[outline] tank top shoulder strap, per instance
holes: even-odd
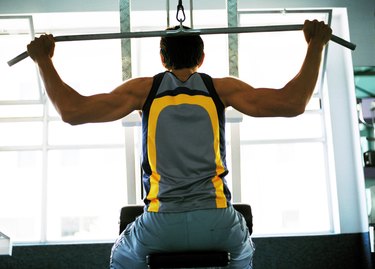
[[[208,90],[216,105],[218,109],[224,110],[225,108],[225,107],[216,91],[216,90],[213,83],[212,77],[204,73],[199,73],[204,83]]]
[[[153,77],[153,81],[151,89],[145,102],[142,110],[144,111],[149,109],[153,99],[154,99],[159,87],[166,72],[162,72],[157,74]]]

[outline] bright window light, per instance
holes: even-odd
[[[303,115],[293,118],[254,118],[245,116],[241,128],[241,172],[242,200],[252,205],[254,217],[254,235],[275,234],[323,233],[332,231],[330,198],[327,159],[327,150],[324,112],[320,106],[320,98],[321,84],[319,80],[307,111]],[[266,87],[281,88],[298,73],[304,58],[307,46],[302,31],[259,33],[239,35],[239,77],[255,87]],[[303,24],[304,20],[316,18],[327,22],[328,14],[324,12],[320,13],[309,13],[300,11],[295,13],[265,12],[243,12],[239,17],[241,26],[295,24]]]
[[[0,197],[0,230],[8,235],[16,242],[37,242],[114,240],[118,235],[118,221],[120,210],[127,203],[124,130],[120,122],[71,126],[63,122],[49,101],[45,101],[32,60],[27,59],[10,68],[3,65],[11,58],[22,52],[30,41],[30,27],[28,19],[3,21],[0,17],[0,27],[16,34],[0,36],[0,73],[5,75],[0,82],[0,180],[2,193]],[[324,112],[320,106],[321,90],[318,86],[306,113],[293,119],[256,119],[245,116],[240,126],[242,201],[252,205],[254,216],[254,234],[324,233],[332,230],[328,176],[326,137]],[[276,34],[240,34],[238,47],[240,78],[255,86],[281,87],[298,72],[306,47],[301,32]],[[122,82],[121,40],[103,40],[99,41],[65,42],[57,43],[54,61],[63,80],[84,95],[111,91]],[[84,13],[54,13],[33,15],[35,35],[46,32],[61,35],[120,31],[119,12],[88,12]],[[151,76],[164,71],[159,58],[159,38],[132,39],[132,76]],[[229,76],[227,35],[202,36],[205,42],[205,62],[200,70],[214,77]],[[166,28],[165,11],[133,11],[131,18],[132,31],[160,30]],[[198,10],[194,10],[194,28],[227,27],[226,10]],[[242,25],[272,23],[293,23],[307,16],[301,14],[269,16],[249,13],[240,15],[238,22]],[[228,129],[227,134],[229,167],[233,154],[230,143],[230,133]],[[326,19],[326,13],[317,13],[310,16]],[[20,27],[26,34],[19,35],[17,31]],[[227,181],[236,182],[230,174]]]
[[[26,50],[26,46],[33,38],[33,30],[32,18],[29,16],[16,16],[12,17],[8,16],[0,16],[0,72],[1,76],[0,85],[0,101],[28,101],[32,100],[36,101],[41,99],[38,77],[33,62],[28,59],[21,64],[16,65],[10,68],[7,63],[11,58],[16,56]]]
[[[88,124],[74,127],[62,122],[51,103],[42,101],[34,64],[29,58],[11,67],[7,66],[1,67],[9,75],[0,81],[1,88],[0,97],[0,158],[2,165],[0,173],[2,190],[7,189],[0,197],[0,230],[7,232],[15,242],[37,242],[99,240],[114,240],[118,235],[118,220],[121,207],[126,204],[126,168],[124,148],[124,131],[120,121],[100,124]],[[56,43],[54,62],[62,78],[83,95],[87,95],[111,91],[122,82],[121,57],[121,40],[104,40],[87,42],[66,42]],[[33,14],[33,18],[36,35],[47,32],[53,33],[55,36],[119,31],[119,12],[98,12],[96,13],[61,13]],[[30,33],[28,19],[23,19],[23,25],[16,19],[7,19],[6,22],[13,35],[0,35],[1,46],[6,45],[0,51],[1,63],[5,64],[12,57],[25,50],[31,37],[23,33]],[[22,35],[14,30],[22,28]]]

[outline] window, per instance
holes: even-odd
[[[0,230],[10,235],[13,241],[18,242],[97,240],[113,240],[117,235],[120,208],[126,203],[125,180],[126,169],[124,149],[124,129],[120,122],[82,125],[73,127],[62,122],[56,111],[45,96],[32,61],[27,59],[9,68],[6,63],[10,58],[24,51],[34,32],[33,25],[36,33],[51,32],[54,36],[119,31],[119,14],[115,12],[99,12],[97,13],[61,13],[35,14],[31,17],[6,17],[0,19],[1,31],[12,34],[0,36],[7,49],[1,49],[1,72],[7,75],[1,80],[0,107],[0,157],[1,163]],[[65,81],[85,95],[112,90],[121,83],[121,48],[119,40],[84,42],[65,42],[57,43],[54,61],[61,76]]]
[[[245,116],[241,126],[241,174],[242,200],[252,205],[254,213],[254,234],[278,234],[323,233],[333,231],[333,225],[331,221],[331,213],[328,168],[328,150],[325,117],[327,112],[321,105],[323,86],[322,79],[324,68],[324,64],[313,96],[304,114],[294,118],[253,118]],[[239,76],[255,87],[270,87],[279,88],[283,86],[298,73],[306,52],[306,42],[301,31],[258,33],[239,36]],[[239,12],[239,21],[242,26],[298,24],[303,23],[305,19],[317,19],[329,22],[330,13],[326,11],[312,12],[295,11],[283,12],[261,11],[247,12]]]
[[[34,31],[33,20],[31,16],[0,16],[0,39],[1,43],[0,52],[0,71],[2,75],[1,85],[3,90],[0,93],[0,99],[4,105],[4,101],[17,101],[25,103],[34,103],[41,100],[41,89],[34,64],[29,61],[21,65],[14,66],[11,70],[7,64],[7,62],[13,54],[15,56],[25,50],[25,45],[33,39],[34,35]],[[22,79],[20,79],[20,74],[22,74]]]
[[[125,131],[120,122],[93,124],[72,127],[62,122],[57,113],[44,94],[32,62],[29,58],[11,68],[1,66],[6,78],[0,81],[0,87],[7,90],[0,92],[0,179],[2,193],[0,197],[0,230],[10,235],[15,242],[37,242],[91,240],[112,240],[117,237],[119,209],[126,204],[126,170],[124,135]],[[227,180],[241,186],[241,201],[252,204],[254,219],[254,234],[326,233],[332,231],[330,185],[328,181],[330,152],[327,139],[329,133],[326,122],[328,113],[321,104],[325,85],[321,79],[306,113],[296,118],[256,119],[244,116],[240,128],[241,167],[239,173],[242,179],[232,178],[233,170]],[[285,32],[264,34],[240,34],[238,46],[240,78],[255,86],[280,87],[296,74],[304,56],[306,46],[300,32]],[[100,41],[62,42],[57,44],[54,60],[61,77],[82,94],[92,94],[111,90],[122,82],[121,57],[121,43],[118,39]],[[15,28],[25,34],[15,36],[0,35],[1,42],[7,49],[0,50],[0,63],[5,63],[10,57],[23,51],[34,31],[30,25],[35,26],[35,33],[50,32],[56,35],[115,32],[119,31],[119,12],[93,12],[89,13],[64,13],[32,14],[33,25],[28,18],[21,18],[22,24],[18,24],[18,19],[0,18],[2,32]],[[159,38],[132,39],[132,76],[151,76],[163,70],[160,62],[158,44]],[[227,35],[204,36],[206,57],[201,70],[215,77],[228,76],[229,72]],[[290,14],[239,12],[239,26],[270,23],[281,24],[300,22],[302,16],[298,12]],[[133,32],[164,29],[165,11],[132,11],[131,22]],[[227,13],[225,9],[204,10],[194,7],[194,28],[227,27]],[[230,127],[228,122],[227,136],[229,169],[232,155],[240,153],[232,149]],[[306,13],[302,17],[311,16],[329,21],[329,13],[323,11]]]

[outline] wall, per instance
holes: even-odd
[[[260,0],[256,1],[252,0],[238,0],[238,9],[256,9],[275,8],[279,9],[298,8],[337,7],[346,7],[348,11],[350,30],[350,41],[357,44],[357,48],[353,53],[353,66],[375,66],[375,0],[313,0]],[[2,0],[0,3],[0,14],[12,14],[42,12],[51,12],[58,11],[62,12],[73,11],[109,11],[118,10],[118,0],[108,0],[104,1],[96,0],[66,0],[62,1],[52,0]],[[132,9],[164,9],[166,5],[166,0],[133,0],[132,5]],[[218,8],[221,4],[221,8],[225,8],[225,1],[210,0],[200,1],[194,0],[194,8]],[[170,4],[171,8],[175,8],[177,4],[177,0],[170,0]],[[186,0],[182,2],[187,8],[189,1]]]

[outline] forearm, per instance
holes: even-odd
[[[65,119],[69,117],[69,113],[71,113],[74,108],[79,106],[78,103],[82,96],[73,89],[63,82],[56,70],[54,66],[51,58],[46,57],[38,60],[37,63],[39,70],[40,75],[44,84],[45,88],[50,99],[56,109],[62,117],[65,122]]]
[[[313,93],[319,76],[322,57],[322,53],[324,48],[323,44],[316,42],[310,42],[308,46],[306,56],[299,72],[284,88],[286,94],[287,94],[290,101],[300,107],[301,110],[304,110],[311,97]]]

